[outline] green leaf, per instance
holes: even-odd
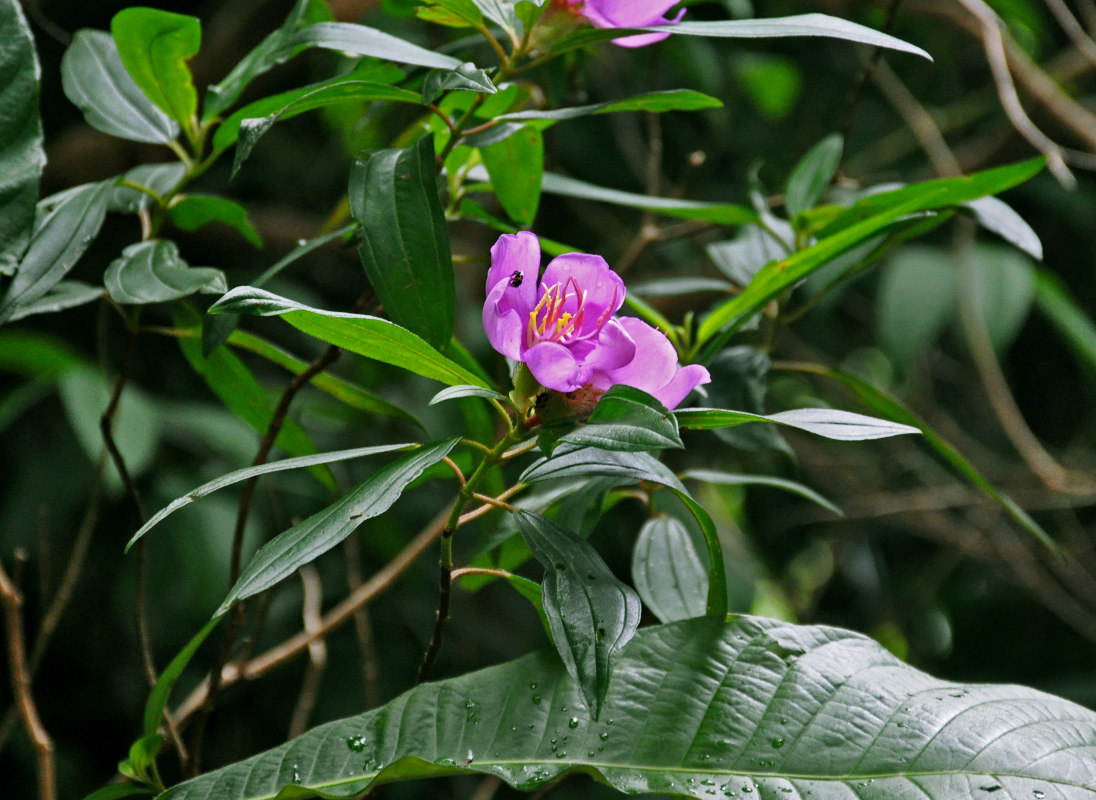
[[[212,222],[219,222],[236,230],[255,247],[261,247],[262,243],[261,238],[248,218],[246,208],[233,201],[219,196],[200,194],[181,195],[172,203],[169,212],[172,222],[179,228],[186,231],[195,231]]]
[[[458,385],[441,390],[429,401],[428,405],[434,405],[443,402],[468,397],[476,397],[491,398],[504,402],[508,402],[508,398],[503,394],[494,390],[474,385]]]
[[[785,206],[789,218],[793,218],[801,212],[814,207],[829,186],[840,163],[844,146],[843,137],[839,134],[831,134],[814,146],[794,167],[789,177],[785,193]]]
[[[796,494],[809,500],[839,516],[843,516],[841,509],[827,499],[810,488],[798,482],[771,476],[729,473],[723,471],[703,469],[692,469],[685,472],[682,477],[686,479],[693,479],[712,484],[723,485],[757,485],[780,489]]]
[[[348,192],[351,212],[362,227],[363,239],[359,251],[366,274],[391,319],[440,350],[449,344],[454,328],[455,302],[454,279],[447,227],[437,190],[433,137],[428,135],[409,148],[391,148],[374,153],[367,162],[357,162],[351,172]]]
[[[135,214],[150,207],[154,199],[152,195],[156,196],[158,204],[181,184],[186,174],[186,166],[178,162],[166,162],[155,164],[143,164],[131,169],[115,180],[108,206],[108,211],[122,213]],[[134,186],[144,187],[143,191]]]
[[[734,426],[757,421],[771,422],[807,431],[826,438],[844,441],[860,441],[921,432],[917,427],[840,410],[820,408],[805,408],[768,415],[762,415],[745,412],[706,408],[691,408],[674,412],[680,426],[687,429],[709,430]]]
[[[274,404],[262,386],[242,361],[223,347],[206,356],[202,354],[199,338],[200,318],[194,310],[182,304],[177,304],[175,310],[176,327],[194,329],[194,337],[180,337],[179,344],[192,369],[203,377],[208,386],[229,410],[262,435],[266,433],[274,413]],[[304,429],[292,419],[286,418],[275,443],[291,456],[313,455],[317,451]],[[329,472],[316,470],[312,473],[327,486],[333,489],[334,481]]]
[[[382,453],[411,449],[419,446],[413,443],[374,446],[322,453],[314,455],[279,460],[233,471],[208,482],[183,495],[155,513],[132,537],[125,547],[127,552],[137,541],[169,515],[182,508],[220,489],[263,475],[295,469],[344,461]]]
[[[201,25],[198,18],[144,7],[131,7],[118,12],[111,21],[111,30],[122,62],[132,78],[152,102],[185,128],[193,124],[197,108],[197,95],[187,61],[198,53],[201,43]]]
[[[313,109],[350,102],[381,101],[386,100],[419,105],[420,97],[417,93],[380,83],[360,80],[343,80],[335,83],[329,83],[295,97],[279,109],[262,118],[240,118],[237,127],[239,140],[232,167],[231,176],[235,176],[260,138],[280,119],[292,117]],[[222,142],[227,141],[227,137],[222,137]]]
[[[126,782],[107,785],[85,796],[83,800],[123,800],[123,798],[140,797],[147,797],[155,794],[152,789]]]
[[[571,772],[588,773],[622,793],[686,796],[698,800],[730,796],[808,800],[923,798],[934,800],[1000,796],[1088,799],[1096,769],[1096,713],[1066,700],[1018,686],[961,684],[938,680],[909,666],[863,635],[828,627],[802,626],[762,618],[738,617],[731,620],[704,618],[642,628],[617,659],[599,723],[581,710],[582,692],[551,650],[449,680],[417,686],[379,709],[321,726],[260,755],[174,786],[161,800],[269,800],[290,783],[332,799],[361,796],[374,784],[462,773],[492,775],[528,793]]]
[[[126,248],[120,257],[109,265],[104,276],[104,283],[113,300],[121,304],[145,304],[179,299],[198,292],[220,294],[227,290],[227,280],[220,270],[207,267],[193,268],[180,258],[176,244],[169,240],[155,239],[137,243]]]
[[[83,114],[87,122],[96,129],[123,139],[165,145],[179,135],[179,125],[149,99],[126,70],[113,39],[107,32],[86,29],[77,31],[61,62],[62,85],[66,96]]]
[[[697,343],[703,346],[702,354],[710,356],[719,350],[734,328],[716,337],[725,326],[738,324],[782,291],[792,286],[829,261],[910,214],[952,207],[1011,187],[1037,174],[1046,162],[1041,157],[1021,163],[978,173],[969,177],[941,179],[863,198],[818,233],[819,242],[784,258],[766,264],[741,294],[717,306],[701,324],[697,332]]]
[[[0,304],[0,324],[8,320],[16,310],[30,304],[50,291],[75,265],[97,235],[104,219],[111,188],[108,182],[80,185],[41,201],[37,204],[34,230],[30,243]]]
[[[936,452],[941,459],[958,474],[976,486],[992,499],[1018,524],[1034,536],[1051,551],[1057,551],[1057,546],[1046,532],[1021,508],[1007,495],[996,488],[956,449],[895,397],[859,378],[845,372],[814,364],[794,364],[794,370],[819,375],[844,384],[871,410],[919,429],[926,445]]]
[[[704,615],[706,594],[708,589],[708,577],[700,557],[684,524],[672,516],[661,515],[648,520],[641,529],[633,551],[632,576],[636,589],[644,604],[661,622],[670,622]]]
[[[1036,270],[1035,303],[1040,312],[1047,318],[1070,347],[1081,362],[1087,365],[1090,372],[1096,375],[1096,326],[1070,295],[1067,289],[1057,276],[1046,270]]]
[[[236,103],[249,83],[255,78],[272,68],[292,58],[304,49],[305,45],[293,42],[293,37],[297,30],[318,21],[330,19],[330,11],[323,0],[298,0],[279,29],[266,36],[263,41],[234,66],[230,73],[219,83],[208,87],[203,104],[203,121],[213,118]]]
[[[404,73],[392,64],[364,61],[349,73],[330,79],[283,92],[257,100],[235,111],[220,124],[213,136],[213,152],[218,155],[237,142],[240,136],[240,126],[246,120],[262,120],[273,115],[280,119],[287,119],[309,110],[332,104],[357,99],[351,96],[358,81],[372,86],[383,85],[396,92],[390,85],[404,77]],[[386,98],[418,104],[420,96],[412,91]],[[334,94],[327,95],[322,92],[330,89]],[[369,90],[368,86],[360,88],[363,93]],[[336,91],[335,86],[345,87]]]
[[[683,277],[652,280],[633,284],[628,287],[629,292],[649,298],[658,298],[678,296],[687,294],[708,293],[716,292],[727,294],[734,290],[734,286],[726,281],[715,279],[699,277]]]
[[[899,366],[905,368],[936,339],[957,312],[956,293],[956,266],[952,255],[939,248],[911,244],[897,251],[883,267],[877,298],[877,321],[881,343]]]
[[[19,306],[10,316],[10,321],[14,321],[37,314],[58,312],[89,303],[104,296],[104,288],[73,280],[63,280],[58,283],[45,295],[25,305]]]
[[[490,388],[484,380],[444,356],[415,334],[387,320],[369,316],[318,310],[253,287],[237,287],[229,292],[210,308],[211,313],[245,313],[266,316],[283,316],[287,322],[305,333],[368,358],[397,366],[418,374],[453,386],[467,384]]]
[[[321,22],[303,28],[293,36],[292,41],[295,45],[313,46],[339,51],[349,56],[370,56],[394,62],[441,69],[454,69],[463,64],[461,60],[418,46],[397,37],[363,25],[335,22]]]
[[[679,435],[677,421],[673,414],[653,397],[634,387],[619,384],[610,388],[598,402],[586,423],[563,435],[557,443],[583,447],[587,446],[617,451],[636,452],[684,447]]]
[[[45,163],[42,126],[38,105],[40,69],[30,29],[18,2],[9,0],[0,4],[0,84],[3,88],[3,101],[0,105],[0,174],[4,175],[0,187],[0,275],[12,275],[25,251],[33,230],[40,175]]]
[[[722,107],[723,103],[718,99],[697,91],[680,89],[652,92],[620,100],[566,108],[521,111],[503,114],[495,117],[496,121],[542,120],[562,121],[579,118],[591,115],[631,111],[642,111],[658,113],[669,111],[688,111]]]
[[[472,0],[485,17],[498,25],[513,39],[522,27],[515,10],[516,0]]]
[[[436,70],[429,73],[424,80],[422,91],[422,103],[427,104],[432,103],[446,91],[467,91],[490,94],[496,94],[498,90],[485,70],[477,68],[473,62],[466,62],[451,70]]]
[[[425,0],[425,5],[416,8],[416,15],[421,19],[438,24],[454,27],[476,27],[482,23],[482,14],[472,0]]]
[[[152,690],[146,703],[143,719],[144,738],[148,738],[156,735],[162,720],[172,689],[200,646],[220,621],[221,617],[217,616],[208,621],[203,627],[171,661],[161,674]]]
[[[1000,355],[1006,353],[1028,317],[1034,300],[1035,290],[1035,267],[1027,255],[1012,248],[996,244],[975,244],[967,254],[969,260],[965,266],[970,269],[973,286],[967,284],[964,288],[973,292],[973,299],[977,304],[979,321],[983,324],[995,351]]]
[[[420,476],[425,469],[441,461],[460,441],[458,436],[425,446],[373,473],[335,503],[280,534],[257,551],[216,613],[223,614],[235,603],[267,589],[340,543],[364,522],[385,512],[397,501],[406,487]]]
[[[1025,220],[1007,204],[995,197],[984,197],[962,204],[969,211],[980,226],[1000,236],[1014,246],[1038,261],[1043,259],[1043,249],[1041,241],[1036,233]]]
[[[664,26],[601,30],[596,29],[584,30],[560,39],[553,47],[553,52],[559,53],[579,47],[629,34],[649,31],[681,35],[722,38],[748,38],[821,37],[841,39],[918,55],[931,60],[929,54],[920,48],[891,36],[855,23],[823,14],[811,13],[779,18],[708,21],[686,21]]]
[[[546,172],[543,176],[541,187],[543,192],[608,203],[641,210],[653,211],[673,217],[706,221],[724,225],[739,225],[756,221],[757,217],[755,212],[743,206],[655,197],[601,187],[572,178]],[[470,180],[491,180],[486,170],[475,167],[467,174]]]
[[[539,204],[544,162],[544,146],[542,132],[526,125],[519,131],[497,143],[480,148],[484,165],[490,177],[492,188],[509,217],[522,227],[532,226]]]
[[[590,544],[570,531],[541,516],[519,510],[515,515],[522,536],[533,554],[546,570],[542,585],[542,602],[556,648],[571,678],[581,687],[586,707],[597,720],[610,681],[613,663],[620,651],[635,634],[642,613],[639,596],[616,578]]]

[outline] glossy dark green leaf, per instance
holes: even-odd
[[[503,394],[494,390],[474,385],[458,385],[441,390],[429,401],[428,405],[434,405],[443,402],[468,397],[478,397],[494,399],[508,403],[508,398]]]
[[[111,31],[121,59],[131,77],[153,103],[185,128],[193,124],[197,109],[197,95],[189,67],[186,62],[198,53],[201,43],[201,26],[198,18],[145,7],[130,7],[118,12],[111,21]]]
[[[420,18],[433,23],[455,27],[475,27],[482,23],[482,13],[472,0],[425,0],[424,5],[416,8],[416,15]]]
[[[477,68],[474,63],[466,62],[451,70],[436,70],[429,73],[424,80],[422,91],[422,103],[427,104],[432,103],[446,91],[467,91],[490,94],[495,94],[498,90],[485,70]]]
[[[735,326],[775,296],[839,255],[880,232],[907,215],[954,206],[1007,189],[1037,174],[1045,163],[1043,157],[983,172],[968,177],[942,179],[870,196],[859,201],[818,233],[819,241],[780,260],[771,262],[761,269],[741,294],[717,306],[699,326],[696,341],[704,346],[702,353],[709,356],[717,352],[733,327],[716,337],[727,326]]]
[[[688,111],[722,107],[723,103],[718,99],[694,90],[679,89],[653,92],[619,100],[567,108],[526,110],[499,115],[495,119],[501,121],[540,120],[563,121],[592,115],[630,111],[664,112],[669,111]]]
[[[374,472],[335,503],[280,534],[257,551],[219,609],[217,615],[224,613],[235,603],[267,589],[340,543],[364,522],[387,511],[399,498],[408,485],[419,477],[425,469],[441,461],[460,441],[455,437],[428,445]]]
[[[91,126],[110,135],[129,140],[159,144],[170,142],[179,134],[179,125],[149,99],[126,70],[112,36],[103,31],[85,29],[77,31],[61,62],[62,87],[67,97],[82,113]]]
[[[39,180],[45,161],[42,126],[38,105],[40,70],[31,32],[18,2],[5,0],[0,3],[0,84],[3,88],[3,98],[0,104],[0,180],[0,275],[12,275],[27,246],[34,226]]]
[[[681,427],[687,429],[708,430],[739,425],[751,422],[771,422],[807,431],[826,438],[844,441],[860,441],[921,432],[918,428],[905,424],[834,409],[809,408],[764,415],[729,410],[705,408],[691,408],[674,412]]]
[[[543,192],[608,203],[641,210],[653,211],[673,217],[702,220],[725,225],[740,225],[756,221],[757,216],[755,212],[743,206],[655,197],[616,190],[598,186],[572,178],[546,172],[543,176],[541,188]],[[491,180],[485,169],[473,168],[468,175],[470,180]]]
[[[471,0],[486,18],[498,25],[512,37],[516,36],[521,27],[515,8],[517,0]]]
[[[348,192],[351,212],[362,227],[363,240],[359,250],[365,272],[390,318],[438,349],[446,347],[452,337],[455,311],[455,287],[447,227],[437,190],[433,137],[428,135],[409,148],[391,148],[374,153],[366,162],[357,162],[351,172]]]
[[[1088,800],[1096,773],[1096,711],[1038,691],[1017,686],[963,684],[938,680],[909,666],[864,635],[822,626],[800,626],[762,618],[736,617],[729,620],[701,618],[640,629],[617,660],[598,722],[582,709],[582,692],[552,650],[536,653],[505,664],[412,689],[379,709],[324,725],[264,753],[173,787],[161,800],[269,800],[290,784],[332,798],[360,797],[376,784],[463,773],[495,776],[528,793],[571,772],[588,773],[622,793],[689,797],[698,800],[733,796],[799,800],[913,800],[972,800],[990,798]]]
[[[520,226],[527,227],[532,225],[539,205],[544,162],[544,146],[542,134],[533,127],[525,127],[502,141],[480,149],[484,165],[490,177],[492,188],[508,216]]]
[[[295,45],[314,46],[338,51],[350,56],[369,56],[399,63],[442,69],[454,69],[460,66],[462,61],[447,55],[420,47],[400,38],[373,28],[358,24],[335,22],[321,22],[303,28],[294,35],[292,41]]]
[[[194,330],[194,337],[180,337],[179,344],[192,369],[203,378],[211,390],[229,410],[261,434],[265,434],[273,417],[274,403],[257,379],[239,358],[223,347],[206,356],[202,354],[199,337],[200,318],[196,312],[182,304],[175,304],[175,322],[177,327]],[[317,450],[304,430],[293,418],[286,418],[275,442],[277,446],[292,456],[314,455]],[[333,488],[335,484],[328,471],[312,470],[320,481]]]
[[[812,374],[816,374],[844,384],[871,410],[885,414],[890,418],[915,427],[921,431],[923,441],[953,470],[976,486],[992,499],[1018,524],[1034,536],[1051,551],[1056,550],[1057,546],[1043,528],[1036,522],[1010,497],[990,483],[975,466],[952,445],[937,433],[923,420],[897,399],[888,393],[853,375],[824,366],[811,364],[795,364],[794,368]]]
[[[94,240],[103,222],[111,189],[110,184],[105,182],[81,185],[45,199],[37,204],[34,230],[30,242],[0,304],[0,324],[8,320],[17,309],[29,305],[46,294],[65,277]]]
[[[208,224],[216,222],[229,226],[237,231],[254,246],[260,247],[262,243],[261,238],[248,218],[246,208],[233,201],[219,196],[200,194],[181,195],[172,204],[168,212],[174,225],[185,231],[194,231]]]
[[[132,536],[126,546],[127,551],[144,535],[168,516],[180,509],[220,489],[260,476],[283,471],[339,462],[384,453],[414,448],[419,445],[411,443],[384,445],[329,452],[295,458],[283,459],[233,471],[201,485],[173,501],[158,511]]]
[[[186,173],[186,166],[178,161],[154,164],[142,164],[129,170],[116,180],[108,204],[108,211],[135,214],[150,207],[154,201],[152,194],[156,196],[155,202],[159,203],[179,186]]]
[[[785,192],[785,206],[789,219],[815,206],[829,186],[840,163],[844,146],[841,134],[831,134],[814,146],[794,167],[789,177]]]
[[[708,586],[708,574],[684,524],[672,516],[661,515],[648,520],[641,529],[633,551],[632,566],[632,579],[644,605],[662,622],[670,622],[705,615]]]
[[[237,142],[240,135],[240,127],[244,120],[261,120],[275,114],[278,119],[286,119],[308,110],[322,106],[323,91],[349,83],[360,82],[389,86],[404,77],[403,71],[391,64],[366,60],[361,63],[347,74],[262,98],[246,105],[229,115],[217,128],[213,136],[213,152],[219,154]],[[419,103],[419,94],[408,91],[407,102]],[[339,90],[335,90],[335,95],[328,97],[331,103],[342,102],[338,97]],[[404,99],[402,95],[391,99]],[[307,96],[311,101],[302,101]]]
[[[222,617],[211,618],[203,627],[171,661],[160,675],[153,688],[146,703],[143,720],[143,735],[148,738],[157,734],[171,692],[182,673],[201,645],[217,625]]]
[[[369,316],[318,310],[253,287],[237,287],[229,292],[209,310],[213,313],[233,313],[282,316],[290,324],[308,334],[362,356],[394,365],[453,386],[467,384],[490,388],[484,380],[441,354],[417,335],[387,320]]]
[[[227,290],[227,280],[220,270],[207,267],[190,267],[179,255],[177,245],[170,240],[154,239],[131,245],[124,250],[121,256],[109,265],[104,276],[105,287],[114,301],[120,304],[145,304],[179,299],[198,292],[220,294]]]
[[[524,511],[517,511],[516,520],[525,542],[545,570],[542,586],[542,602],[556,648],[571,678],[581,687],[586,706],[596,721],[611,678],[613,663],[620,651],[634,635],[640,619],[641,607],[639,598],[634,591],[618,580],[590,544],[570,531],[541,516]]]
[[[53,313],[87,304],[103,297],[105,292],[104,288],[72,280],[62,280],[51,288],[45,295],[27,304],[18,306],[8,320],[15,321],[29,316],[46,313]]]
[[[268,115],[260,118],[240,118],[237,128],[238,141],[231,172],[232,176],[236,174],[260,138],[280,119],[292,117],[310,110],[348,102],[391,101],[419,104],[420,96],[414,92],[380,83],[357,80],[343,80],[326,84],[294,98]]]
[[[679,435],[676,417],[653,397],[633,387],[620,384],[612,387],[601,398],[587,421],[561,437],[558,443],[583,447],[589,446],[609,450],[632,452],[684,447]]]
[[[204,121],[217,116],[236,103],[244,90],[252,80],[272,68],[290,59],[305,49],[305,45],[293,41],[294,34],[301,28],[316,22],[330,20],[330,10],[324,0],[297,0],[281,26],[269,35],[233,67],[229,74],[217,84],[208,87],[204,100],[202,117]]]

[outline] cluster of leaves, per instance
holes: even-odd
[[[740,425],[790,427],[842,442],[924,432],[925,445],[1047,548],[1055,546],[1041,526],[897,399],[857,377],[824,366],[813,369],[845,384],[881,419],[822,406],[767,413],[760,403],[736,403],[729,378],[739,340],[761,327],[776,331],[789,304],[806,306],[862,273],[900,245],[962,214],[1038,259],[1039,237],[996,195],[1037,175],[1044,161],[1035,159],[962,177],[876,187],[843,197],[830,193],[844,150],[841,136],[827,136],[798,161],[782,190],[784,217],[775,215],[761,185],[753,185],[749,205],[664,198],[608,188],[544,169],[546,130],[595,115],[718,108],[720,100],[691,89],[665,90],[597,103],[547,108],[529,75],[547,74],[581,50],[622,33],[559,24],[560,4],[495,0],[428,0],[416,9],[421,20],[473,34],[434,51],[370,26],[334,21],[323,0],[298,0],[286,20],[199,98],[188,62],[201,51],[202,29],[197,18],[146,8],[123,9],[107,31],[78,31],[60,63],[65,93],[91,126],[113,137],[169,147],[177,158],[37,199],[43,157],[34,48],[17,5],[7,0],[4,56],[22,96],[5,106],[3,159],[12,177],[5,199],[0,325],[100,301],[120,311],[132,341],[154,330],[177,338],[184,358],[229,411],[264,437],[256,463],[193,488],[144,522],[128,543],[139,548],[165,517],[215,491],[287,470],[306,469],[331,496],[232,566],[231,587],[206,624],[165,668],[150,692],[140,734],[120,768],[126,780],[100,789],[97,798],[161,794],[171,798],[352,797],[380,783],[463,773],[489,774],[526,791],[578,770],[628,793],[888,797],[914,792],[942,798],[989,792],[1087,797],[1096,785],[1096,714],[1033,690],[948,684],[919,673],[867,637],[730,614],[724,536],[697,496],[708,487],[755,484],[787,490],[836,512],[834,505],[800,482],[700,467],[675,469],[685,430],[733,434]],[[502,579],[534,607],[554,648],[494,668],[420,686],[364,715],[317,727],[272,751],[166,787],[158,764],[169,745],[181,750],[169,705],[173,689],[212,633],[231,617],[230,646],[251,602],[344,542],[424,481],[456,478],[452,504],[438,524],[442,569],[437,625],[419,678],[425,677],[442,642],[454,570],[453,539],[479,527],[478,551],[462,572],[481,583]],[[468,221],[501,233],[532,227],[545,192],[737,230],[707,249],[725,279],[689,277],[657,281],[628,297],[628,310],[664,331],[683,361],[709,365],[715,376],[705,406],[670,411],[632,386],[614,386],[587,417],[529,428],[500,383],[464,343],[481,334],[461,328],[458,297],[478,297],[479,285],[461,287],[451,239],[454,223]],[[402,134],[356,159],[347,174],[345,210],[323,231],[243,285],[232,288],[224,270],[187,264],[170,234],[226,224],[254,245],[261,241],[242,204],[189,189],[230,152],[235,176],[278,122],[318,109],[362,107],[413,115]],[[238,350],[288,370],[350,409],[410,431],[403,441],[320,453],[312,433],[274,402]],[[263,287],[334,239],[355,243],[369,288],[354,311],[321,309]],[[681,23],[665,29],[674,35],[723,38],[828,37],[920,54],[903,40],[829,16],[808,14],[789,18]],[[397,402],[379,385],[366,386],[324,371],[341,350],[445,386],[428,402]],[[631,550],[632,587],[620,579],[588,538],[596,523],[626,499],[641,499],[646,515]],[[252,81],[311,47],[342,54],[344,73],[242,104]],[[142,237],[112,258],[96,284],[67,277],[100,233],[108,213],[137,216]],[[139,507],[133,450],[111,433],[119,398],[141,397],[127,382],[126,367],[100,425],[118,479]],[[242,327],[245,317],[274,317],[329,349],[311,364]],[[343,492],[330,465],[386,454],[399,454]],[[432,440],[417,418],[428,406],[455,401],[463,419]],[[674,320],[644,299],[698,292],[717,299]],[[50,373],[105,391],[104,380],[74,356]],[[161,313],[169,302],[170,326],[142,327],[141,316]],[[539,584],[519,574],[534,559],[544,567]],[[192,305],[201,294],[220,295],[204,315]],[[804,302],[801,287],[822,277],[827,282]],[[546,252],[566,252],[569,245],[542,239]],[[639,628],[644,608],[660,623]],[[272,445],[289,457],[267,462]],[[384,316],[358,313],[379,304]]]

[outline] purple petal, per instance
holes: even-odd
[[[678,4],[679,0],[587,0],[582,11],[597,27],[628,27],[661,24],[668,21],[662,19],[667,10]],[[600,18],[605,23],[599,23],[595,18]]]
[[[488,273],[486,288],[490,293],[498,283],[506,280],[508,290],[504,292],[499,301],[499,314],[515,308],[521,315],[527,315],[539,300],[538,283],[541,255],[539,241],[535,234],[523,231],[516,234],[502,234],[491,249],[491,266]]]
[[[586,312],[581,334],[589,334],[596,329],[599,318],[612,316],[621,307],[626,292],[623,281],[608,265],[601,256],[578,253],[569,253],[558,256],[548,264],[541,281],[542,288],[546,289],[558,283],[562,287],[573,289],[568,283],[571,278],[586,295]],[[574,314],[577,304],[576,299],[570,297],[563,309]]]
[[[597,347],[584,361],[596,370],[614,370],[625,366],[635,358],[637,348],[636,344],[618,319],[610,319],[602,329],[597,341]]]
[[[635,387],[653,395],[673,378],[677,369],[677,354],[669,340],[661,332],[635,317],[626,317],[618,320],[635,343],[635,357],[627,364],[619,368],[604,371],[610,385],[621,383]]]
[[[696,386],[709,383],[711,379],[708,370],[700,365],[691,364],[680,368],[670,382],[655,392],[649,392],[665,406],[672,411]]]
[[[570,392],[580,388],[589,380],[591,369],[580,364],[568,348],[555,342],[540,342],[527,350],[524,355],[525,362],[536,379],[542,386],[562,392]]]
[[[500,308],[505,294],[514,291],[509,285],[509,281],[505,279],[498,282],[491,290],[483,307],[483,324],[486,335],[493,348],[500,353],[514,360],[521,360],[521,352],[528,315],[512,307],[501,313]]]

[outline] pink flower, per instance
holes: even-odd
[[[678,4],[679,0],[562,0],[572,11],[583,17],[596,27],[609,29],[614,28],[644,27],[671,24],[678,22],[684,13],[684,8],[671,20],[663,16],[672,7]],[[614,44],[626,47],[640,47],[660,41],[668,37],[669,33],[653,33],[623,37],[612,40]]]
[[[566,394],[585,388],[599,394],[618,382],[646,391],[672,410],[695,386],[711,381],[707,370],[697,364],[679,368],[675,349],[663,334],[637,318],[615,318],[626,296],[623,281],[600,256],[575,253],[565,254],[553,259],[539,276],[540,248],[536,236],[529,232],[501,235],[491,251],[492,261],[487,280],[487,296],[483,311],[483,324],[490,343],[499,353],[525,364],[540,385]]]

